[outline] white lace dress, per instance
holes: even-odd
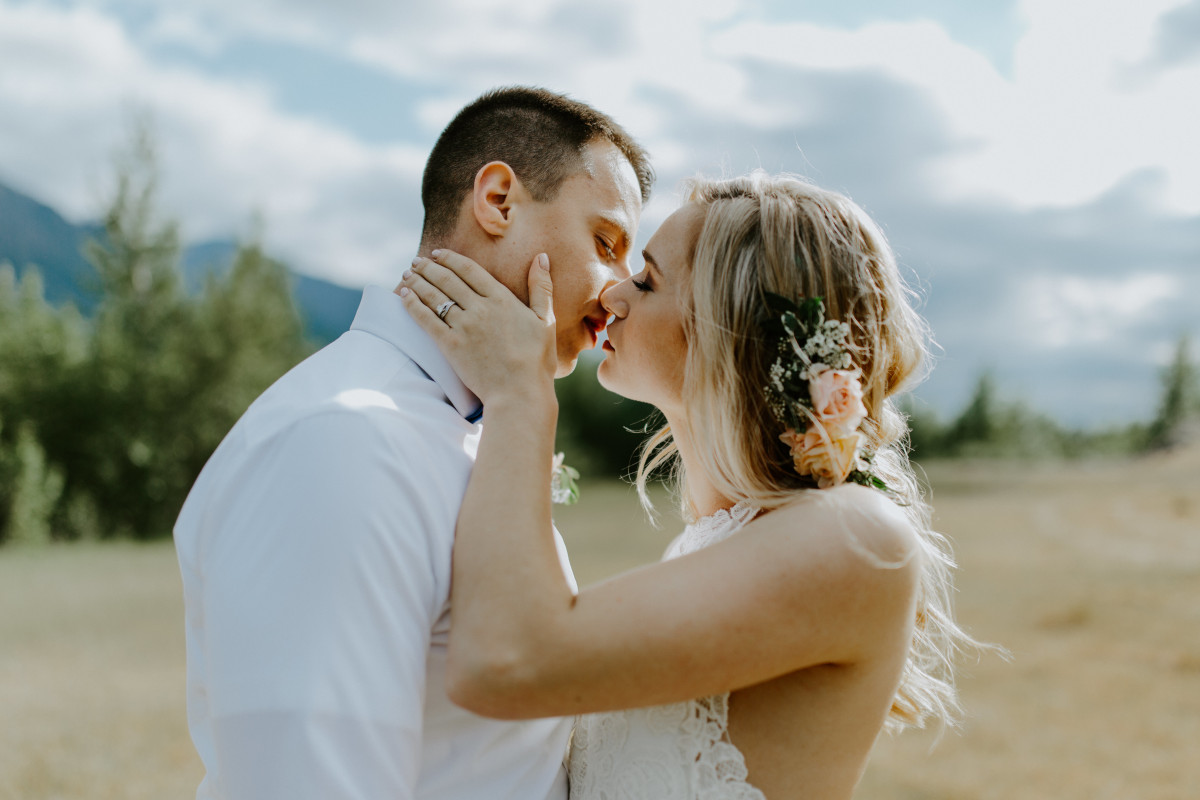
[[[749,784],[743,755],[728,739],[728,693],[664,706],[583,715],[576,720],[569,758],[570,800],[765,800],[763,793]],[[751,506],[740,504],[687,526],[665,551],[664,560],[690,553],[722,540],[740,530],[758,511]]]

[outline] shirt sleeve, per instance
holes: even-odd
[[[452,530],[456,505],[434,488],[418,490],[417,474],[427,483],[429,454],[422,451],[419,435],[383,435],[378,424],[357,415],[331,413],[299,422],[259,446],[223,494],[203,558],[206,698],[221,783],[217,795],[234,799],[411,799],[419,768],[426,658],[432,624],[448,586],[450,546],[438,547],[439,530]]]

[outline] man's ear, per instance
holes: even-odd
[[[472,198],[472,212],[477,223],[490,236],[504,236],[512,222],[512,212],[523,192],[523,188],[511,167],[502,161],[495,161],[487,163],[476,173]]]

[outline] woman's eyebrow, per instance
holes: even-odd
[[[642,249],[642,255],[644,260],[649,268],[653,269],[657,273],[662,277],[662,271],[657,262],[647,249]]]

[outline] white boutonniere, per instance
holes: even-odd
[[[552,461],[551,494],[553,503],[558,504],[570,505],[576,503],[579,498],[579,491],[577,483],[579,476],[578,471],[564,463],[564,453],[560,452],[555,455]]]

